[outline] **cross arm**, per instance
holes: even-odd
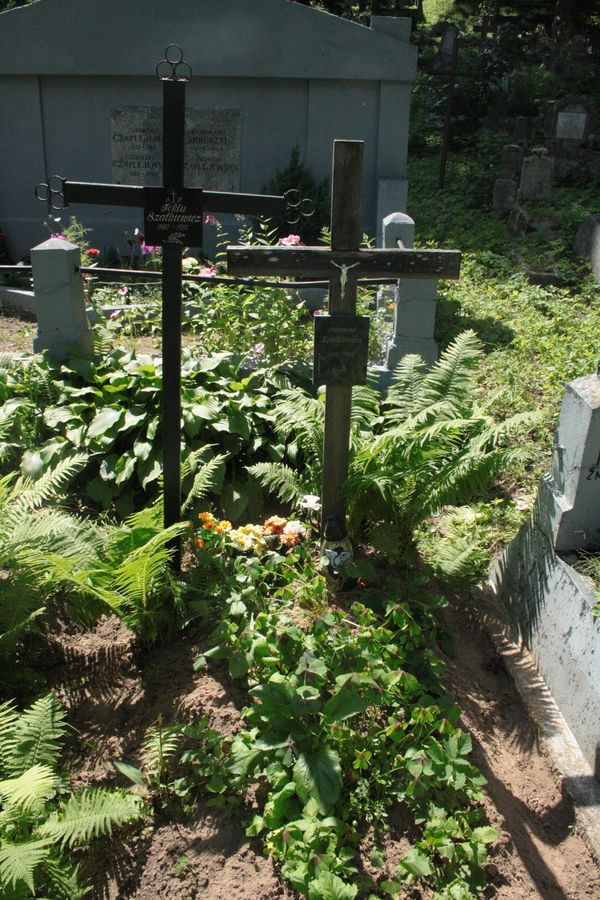
[[[448,250],[389,250],[383,249],[344,251],[333,251],[327,247],[266,247],[231,246],[227,248],[228,272],[235,275],[307,276],[329,280],[339,277],[341,270],[351,271],[353,278],[379,278],[384,277],[442,279],[458,279],[460,271],[460,252]]]
[[[144,186],[134,186],[70,181],[63,181],[64,206],[74,203],[89,203],[103,205],[144,208]],[[202,206],[206,211],[226,213],[244,213],[250,215],[279,216],[285,211],[287,201],[284,196],[210,191],[204,191],[197,189],[202,198]],[[187,188],[186,192],[193,192],[195,188]]]

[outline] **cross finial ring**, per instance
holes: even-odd
[[[192,70],[190,66],[183,58],[183,49],[178,45],[173,43],[167,46],[164,59],[159,62],[156,67],[156,73],[160,80],[167,81],[189,81],[192,75]]]
[[[38,200],[48,203],[51,208],[58,211],[65,208],[64,187],[65,183],[65,179],[59,176],[51,176],[47,183],[41,183],[36,186],[35,191],[35,195]]]
[[[301,219],[308,219],[315,213],[316,205],[314,201],[309,198],[302,198],[299,190],[295,189],[290,189],[283,194],[287,202],[286,211],[286,220],[287,224],[292,225],[299,223]]]

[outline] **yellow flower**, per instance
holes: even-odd
[[[231,523],[227,520],[222,520],[218,522],[215,528],[215,533],[220,534],[230,531],[232,527]]]

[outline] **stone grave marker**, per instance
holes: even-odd
[[[37,330],[33,343],[34,352],[47,352],[56,359],[63,359],[67,356],[84,357],[91,355],[93,348],[93,333],[87,318],[82,279],[80,272],[81,261],[79,248],[65,240],[57,238],[51,238],[31,250],[32,273],[35,290],[35,309],[37,321]]]
[[[593,614],[594,597],[589,585],[572,565],[578,552],[596,550],[600,544],[600,376],[591,373],[568,384],[563,398],[553,451],[551,469],[541,480],[533,514],[491,570],[490,580],[504,611],[503,617],[516,637],[532,651],[536,664],[585,756],[598,775],[597,756],[600,739],[600,622]]]
[[[517,191],[517,184],[516,179],[509,177],[495,179],[492,203],[492,209],[495,215],[499,218],[509,213],[515,204]]]
[[[333,157],[331,217],[331,247],[262,247],[234,246],[227,249],[229,274],[311,277],[329,280],[329,316],[315,318],[314,370],[317,385],[320,374],[326,378],[326,393],[322,496],[322,530],[331,521],[336,522],[341,534],[345,531],[345,507],[342,495],[342,487],[348,472],[352,385],[366,383],[368,330],[356,312],[357,280],[394,276],[420,279],[459,278],[460,254],[455,251],[420,251],[396,249],[360,249],[360,214],[362,187],[363,141],[334,141]]]
[[[597,115],[596,107],[586,97],[575,95],[568,95],[553,103],[546,112],[544,123],[544,132],[548,141],[569,145],[586,143],[595,132]]]
[[[586,258],[590,261],[595,280],[600,284],[600,214],[596,214],[586,218],[582,223],[579,228],[575,239],[574,248],[577,254]]]
[[[548,154],[547,148],[537,147],[532,150],[531,156],[526,157],[523,161],[518,196],[520,202],[531,200],[535,202],[551,198],[552,193],[554,170],[554,158]]]
[[[518,180],[520,176],[524,155],[524,151],[522,147],[516,144],[508,144],[503,147],[501,161],[500,178],[510,178]]]
[[[385,371],[391,376],[400,359],[410,353],[419,354],[427,365],[431,366],[438,359],[437,344],[434,338],[435,319],[436,315],[437,280],[428,280],[424,278],[419,280],[411,279],[399,279],[395,287],[393,333],[387,345]],[[383,219],[384,248],[392,249],[400,247],[408,251],[414,247],[415,222],[411,217],[403,213],[394,213]]]
[[[181,519],[180,455],[181,429],[181,311],[182,245],[201,245],[204,210],[249,213],[269,216],[282,213],[286,198],[204,191],[201,187],[184,187],[185,135],[185,91],[191,72],[178,45],[170,45],[155,70],[163,86],[163,128],[162,185],[149,187],[73,182],[55,176],[36,189],[37,198],[59,209],[78,202],[144,208],[144,235],[147,243],[162,246],[162,348],[163,368],[162,413],[164,503],[164,523],[166,528]]]

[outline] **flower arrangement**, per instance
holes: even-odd
[[[266,519],[263,524],[246,524],[234,529],[228,520],[218,520],[209,512],[201,512],[198,517],[200,524],[194,535],[195,548],[211,552],[226,552],[230,550],[238,553],[262,556],[267,550],[289,551],[307,537],[307,528],[299,520],[291,520],[275,515]]]

